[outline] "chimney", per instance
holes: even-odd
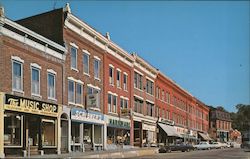
[[[4,7],[0,4],[0,17],[5,17],[4,11]]]
[[[109,41],[110,40],[110,36],[109,32],[106,32],[106,37]]]
[[[63,9],[64,12],[68,12],[71,13],[71,11],[69,3],[66,3],[65,7]]]

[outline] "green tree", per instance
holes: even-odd
[[[233,128],[238,130],[242,132],[243,131],[248,131],[250,126],[250,105],[241,104],[237,104],[239,105],[236,105],[237,113],[230,113],[231,117],[232,121],[233,119],[232,126]]]

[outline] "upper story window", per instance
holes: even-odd
[[[156,90],[156,98],[158,99],[159,98],[158,89],[159,89],[157,85]]]
[[[95,59],[94,62],[94,76],[96,79],[100,79],[100,60],[99,59]]]
[[[121,108],[126,109],[128,109],[128,100],[126,99],[120,98],[120,104]]]
[[[31,67],[31,73],[32,79],[31,77],[32,81],[31,79],[32,93],[34,95],[40,95],[40,69],[35,67]]]
[[[85,53],[83,53],[83,70],[85,74],[89,74],[89,54]]]
[[[55,99],[55,81],[56,83],[55,78],[56,75],[50,72],[48,72],[48,98]]]
[[[146,84],[146,92],[152,95],[153,95],[154,83],[151,81],[147,79]]]
[[[12,63],[12,89],[16,91],[23,91],[23,63],[15,60],[13,60]]]
[[[117,82],[117,87],[120,88],[121,88],[121,71],[119,70],[117,70],[117,80],[116,84]]]
[[[109,66],[109,83],[110,85],[114,85],[114,68],[111,66]]]
[[[117,113],[117,96],[113,95],[109,93],[108,96],[108,112],[113,113]]]
[[[152,116],[153,118],[154,106],[154,105],[148,102],[147,103],[147,114],[148,116]]]
[[[71,67],[72,69],[76,69],[77,71],[77,48],[75,47],[71,47]]]
[[[139,89],[142,90],[142,75],[138,74],[140,73],[134,72],[134,87]]]
[[[123,76],[124,77],[123,80],[123,89],[127,91],[128,89],[128,75],[124,73]]]
[[[94,107],[100,109],[100,91],[102,90],[98,89],[88,86],[87,95],[95,95],[96,101],[96,103],[95,104],[91,104],[92,109]],[[90,101],[88,101],[86,102],[88,103]],[[88,99],[87,100],[91,100],[89,99]],[[89,106],[88,104],[86,105]]]
[[[83,88],[82,84],[78,83],[76,83],[76,102],[75,100],[76,104],[82,104],[83,102]]]
[[[134,98],[134,110],[135,112],[143,114],[143,101],[136,98]]]
[[[165,94],[163,89],[162,92],[162,101],[165,101]]]
[[[69,80],[68,83],[68,102],[74,103],[75,99],[75,94],[74,96],[75,90],[75,88],[74,81]]]

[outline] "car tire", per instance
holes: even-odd
[[[187,152],[190,152],[189,148],[188,150],[187,148]]]

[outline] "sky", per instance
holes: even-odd
[[[78,17],[103,34],[110,32],[111,40],[130,53],[135,52],[155,67],[159,69],[184,89],[189,92],[207,105],[218,106],[222,106],[229,111],[236,111],[235,106],[240,103],[245,104],[250,104],[250,5],[250,1],[93,1],[71,0],[66,1],[62,0],[0,0],[5,9],[5,13],[8,18],[15,20],[23,18],[51,10],[55,8],[63,7],[67,2],[70,2],[71,12]]]

